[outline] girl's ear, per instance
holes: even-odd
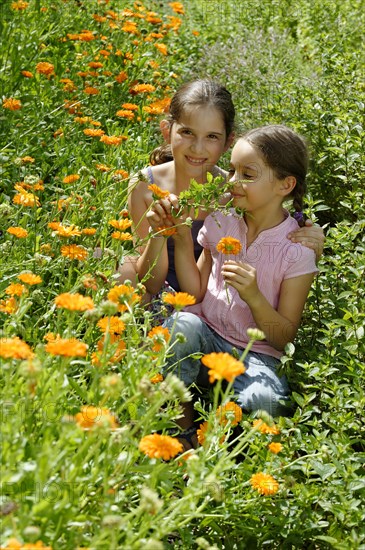
[[[235,140],[236,137],[234,132],[231,132],[231,133],[228,137],[225,144],[224,151],[225,152],[230,148]]]
[[[294,189],[296,185],[296,178],[293,176],[287,176],[287,177],[280,181],[279,184],[279,191],[280,195],[285,196],[287,196],[291,194]]]
[[[169,121],[165,119],[160,122],[160,129],[164,139],[166,143],[170,143],[170,133],[171,125]]]

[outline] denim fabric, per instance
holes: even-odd
[[[238,351],[238,356],[242,355],[243,349],[237,348],[219,335],[200,318],[194,314],[186,312],[179,312],[168,318],[164,324],[172,333],[170,344],[174,343],[174,354],[168,358],[162,374],[173,372],[188,386],[194,383],[203,386],[208,386],[208,369],[202,364],[200,358],[196,359],[191,356],[198,352],[205,354],[216,352],[224,352],[231,353],[234,349]],[[278,401],[287,399],[290,392],[285,376],[279,378],[276,372],[276,366],[281,363],[278,359],[262,353],[248,352],[244,362],[247,371],[235,378],[233,388],[236,400],[243,410],[250,412],[263,409],[273,416],[287,413],[287,408]],[[185,343],[175,342],[176,333],[182,333],[186,339]]]

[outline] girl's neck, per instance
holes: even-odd
[[[285,217],[285,210],[281,205],[280,208],[272,212],[268,215],[262,217],[255,214],[251,214],[250,212],[245,213],[244,219],[248,228],[248,234],[252,236],[254,240],[261,232],[275,227],[284,221]]]

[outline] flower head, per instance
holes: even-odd
[[[46,351],[52,355],[70,357],[85,357],[87,353],[88,345],[80,341],[75,338],[65,339],[57,338],[53,340],[48,342],[46,346]]]
[[[279,484],[274,477],[269,474],[262,473],[258,473],[251,476],[250,482],[253,488],[257,490],[261,495],[272,495],[276,494],[279,489]]]
[[[152,340],[154,344],[152,348],[153,352],[158,352],[162,349],[163,349],[167,342],[169,341],[170,337],[170,333],[168,329],[164,327],[160,326],[157,326],[150,330],[147,336]]]
[[[70,184],[68,183],[73,183],[79,180],[80,179],[80,175],[76,174],[71,174],[69,175],[64,177],[63,179],[63,183]]]
[[[187,306],[195,304],[196,298],[188,293],[182,292],[176,292],[175,294],[169,293],[163,295],[163,302],[171,305],[176,309],[181,309]]]
[[[129,219],[124,219],[118,220],[114,219],[109,221],[109,224],[120,231],[124,231],[130,227],[131,227],[132,223],[133,222]]]
[[[61,252],[62,256],[67,257],[70,259],[76,259],[82,261],[83,261],[87,258],[88,254],[87,250],[84,247],[76,245],[72,244],[74,245],[65,245],[61,247]]]
[[[151,458],[161,458],[164,460],[168,460],[174,457],[179,453],[183,451],[183,446],[178,439],[165,435],[155,434],[151,434],[146,436],[141,439],[139,446],[139,450]]]
[[[170,194],[170,192],[166,190],[162,190],[160,187],[155,184],[150,184],[152,185],[148,185],[148,189],[152,192],[152,196],[154,200],[157,200],[162,199],[166,197]]]
[[[13,111],[21,109],[22,106],[21,101],[13,98],[5,98],[3,101],[2,105],[4,109],[7,109]]]
[[[34,357],[34,353],[26,342],[22,341],[19,337],[14,337],[12,338],[4,338],[0,339],[0,357],[7,359],[9,358],[18,359],[29,359]]]
[[[156,90],[155,86],[154,86],[150,84],[139,84],[132,86],[129,91],[133,95],[135,95],[141,93],[150,93],[155,91]]]
[[[77,293],[71,294],[73,293],[65,293],[58,295],[55,299],[55,303],[58,308],[62,308],[73,311],[83,311],[90,310],[94,308],[94,304],[92,299]]]
[[[229,255],[230,254],[234,255],[238,254],[241,250],[242,249],[242,245],[240,241],[239,240],[232,237],[224,237],[222,238],[221,238],[216,247],[217,251],[223,254]]]
[[[16,312],[18,308],[18,305],[16,300],[13,296],[8,299],[2,300],[0,302],[0,312],[11,315],[12,314]]]
[[[17,237],[18,238],[26,238],[28,235],[28,231],[20,227],[11,227],[7,229],[7,231],[8,233],[13,235]]]
[[[8,295],[13,296],[21,296],[22,294],[26,294],[28,291],[24,285],[17,283],[12,283],[5,289],[5,293]]]
[[[119,317],[115,316],[112,316],[108,317],[104,317],[99,320],[97,324],[97,325],[101,330],[104,333],[121,334],[125,329],[125,324]]]
[[[111,237],[114,239],[122,241],[131,241],[133,240],[133,236],[130,233],[117,231],[112,233]]]
[[[80,412],[75,415],[75,421],[80,427],[84,429],[88,429],[102,426],[114,429],[118,427],[118,424],[115,416],[111,413],[109,409],[92,406],[88,405],[82,407]]]
[[[29,272],[27,273],[22,273],[17,276],[18,279],[25,283],[29,285],[34,285],[39,284],[42,282],[42,278],[39,276]]]
[[[242,419],[242,408],[235,403],[231,401],[222,406],[218,407],[217,412],[216,410],[216,415],[219,420],[221,424],[225,425],[229,424],[232,426],[236,426]]]
[[[36,72],[40,73],[38,74],[43,74],[47,76],[54,74],[54,65],[48,62],[39,62],[36,66]]]
[[[82,234],[79,228],[73,224],[69,226],[66,226],[62,224],[57,222],[56,221],[52,228],[51,225],[52,221],[51,223],[47,225],[53,229],[56,235],[67,238],[72,237],[79,236]]]
[[[271,442],[268,446],[269,449],[271,453],[277,454],[282,451],[283,447],[281,443],[277,442]]]
[[[218,352],[220,353],[211,353],[204,356],[201,360],[204,365],[208,368],[209,380],[211,384],[216,380],[224,379],[230,382],[239,375],[245,373],[245,368],[243,364],[228,353]]]
[[[126,285],[115,285],[109,292],[107,298],[111,301],[119,305],[118,310],[121,311],[125,311],[130,307],[140,302],[141,297],[135,290],[132,286]]]
[[[100,137],[100,141],[106,144],[107,145],[113,145],[117,146],[121,144],[122,142],[123,141],[127,139],[127,137],[125,136],[110,136],[104,135]]]
[[[253,427],[257,429],[259,431],[264,434],[276,435],[280,434],[280,429],[274,424],[271,426],[266,423],[261,419],[255,419],[253,422]]]

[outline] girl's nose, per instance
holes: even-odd
[[[194,139],[191,145],[191,149],[196,155],[204,150],[203,140],[197,138],[195,139]]]

